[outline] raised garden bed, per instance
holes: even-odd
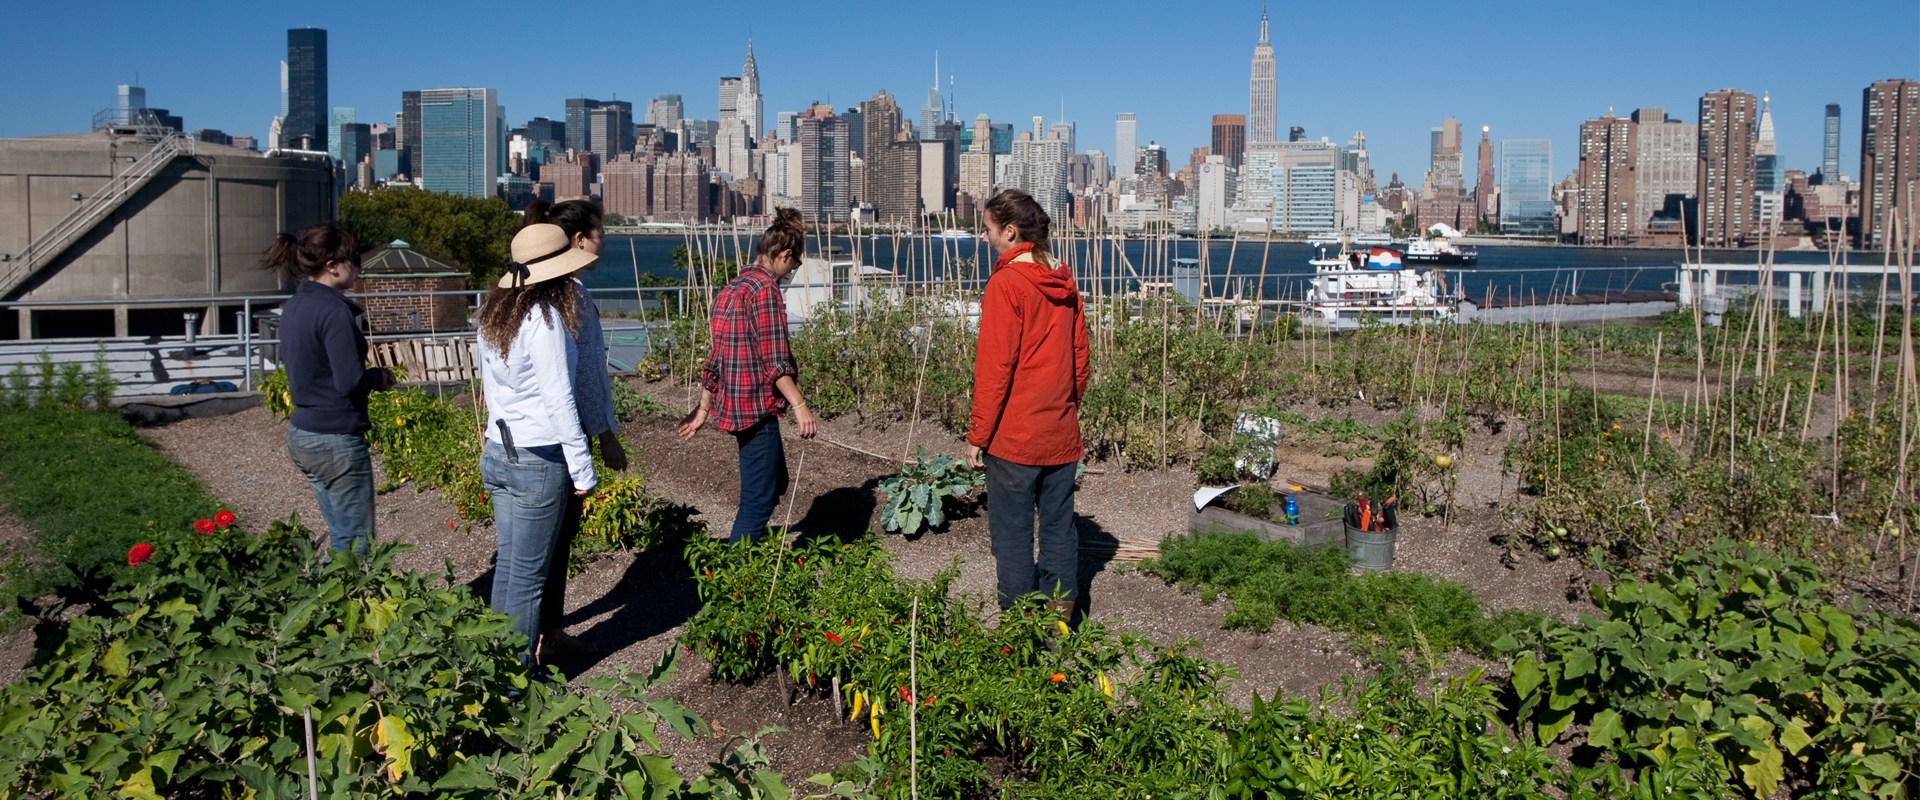
[[[1344,528],[1340,515],[1343,503],[1327,495],[1304,491],[1295,493],[1298,510],[1298,524],[1289,525],[1284,520],[1254,516],[1226,507],[1244,488],[1222,495],[1203,507],[1189,513],[1189,530],[1195,534],[1250,531],[1269,541],[1283,540],[1310,546],[1345,547]],[[1281,503],[1275,502],[1271,517],[1283,516]]]

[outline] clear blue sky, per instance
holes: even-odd
[[[89,3],[28,2],[10,8],[0,46],[0,138],[77,132],[114,100],[115,86],[139,80],[152,104],[183,116],[188,126],[263,137],[279,104],[279,67],[288,27],[313,26],[330,30],[330,103],[357,109],[361,121],[391,121],[401,90],[457,86],[496,87],[512,126],[535,116],[562,117],[567,96],[644,100],[658,93],[680,93],[692,118],[717,117],[717,77],[738,74],[749,34],[753,37],[771,127],[774,113],[823,99],[843,109],[885,88],[916,118],[939,54],[943,90],[951,73],[962,119],[982,113],[1025,130],[1032,115],[1078,122],[1079,147],[1112,150],[1116,112],[1137,113],[1142,144],[1156,139],[1180,165],[1193,147],[1207,144],[1210,115],[1247,112],[1249,67],[1261,7],[1257,0],[1172,4],[1152,2],[796,3],[747,2],[622,4],[614,13],[589,12],[590,4],[364,2],[339,0],[290,11],[277,4],[104,1]],[[1467,131],[1469,177],[1480,126],[1491,125],[1493,138],[1551,138],[1556,178],[1573,169],[1578,124],[1586,118],[1653,105],[1692,122],[1701,93],[1727,87],[1772,94],[1778,142],[1785,166],[1812,171],[1820,165],[1824,105],[1843,105],[1842,170],[1858,173],[1861,91],[1875,79],[1920,77],[1920,4],[1912,0],[1837,0],[1823,3],[1708,0],[1427,4],[1389,0],[1371,3],[1273,3],[1272,32],[1278,66],[1278,123],[1341,142],[1364,129],[1382,182],[1392,170],[1414,184],[1427,165],[1429,128],[1454,115]]]

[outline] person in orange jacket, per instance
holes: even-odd
[[[1071,621],[1079,601],[1078,534],[1073,517],[1077,465],[1084,455],[1078,409],[1089,378],[1089,340],[1082,301],[1072,271],[1048,251],[1050,218],[1028,193],[1007,189],[986,204],[986,239],[998,255],[982,300],[966,461],[986,472],[990,539],[997,567],[998,604],[1006,610],[1022,595],[1037,592],[1049,598],[1049,604]],[[1035,554],[1036,515],[1038,520],[1038,558]]]

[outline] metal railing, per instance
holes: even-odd
[[[0,277],[0,295],[10,292],[52,259],[59,255],[137,192],[181,155],[192,155],[195,141],[163,127],[158,133],[142,126],[140,138],[144,141],[154,136],[158,137],[149,150],[121,172],[110,177],[104,186],[90,195],[75,195],[81,204],[28,245],[22,252],[5,258],[6,270]]]

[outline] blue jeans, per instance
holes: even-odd
[[[312,487],[328,532],[331,552],[349,551],[364,553],[372,540],[375,528],[373,469],[367,442],[362,434],[327,434],[315,433],[289,426],[287,444],[291,459]]]
[[[756,542],[765,537],[775,506],[788,487],[789,478],[778,417],[767,417],[747,429],[733,433],[739,448],[740,491],[738,512],[729,536],[729,543]]]
[[[520,658],[530,669],[533,665],[532,649],[538,640],[544,591],[553,562],[554,546],[573,487],[559,444],[509,450],[489,438],[484,446],[481,459],[481,478],[492,499],[497,540],[497,551],[491,599],[493,610],[511,617],[513,629],[527,639]]]
[[[1049,597],[1078,601],[1079,540],[1073,518],[1076,464],[1031,467],[985,454],[986,490],[991,551],[996,561],[998,604],[1003,609],[1009,608],[1020,596],[1036,592]],[[1038,559],[1035,546],[1036,516],[1038,520]]]

